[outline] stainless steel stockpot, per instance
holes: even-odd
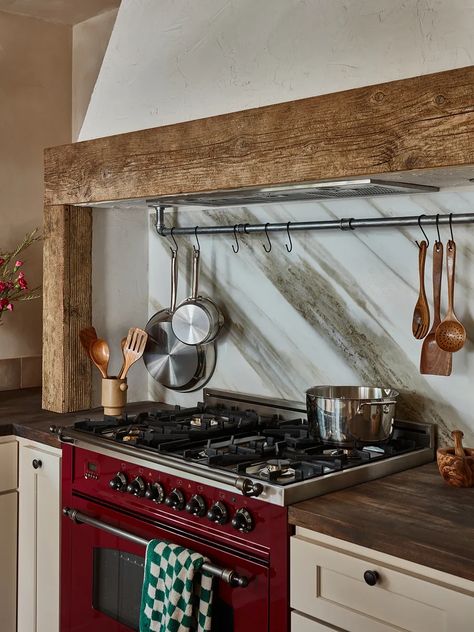
[[[309,429],[312,436],[315,440],[331,445],[347,448],[351,448],[360,445],[378,444],[389,440],[392,434],[395,415],[396,399],[399,394],[396,390],[390,388],[359,386],[329,386],[325,385],[312,387],[306,392]]]

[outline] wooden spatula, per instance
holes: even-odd
[[[424,374],[450,376],[452,371],[452,353],[445,351],[439,347],[436,341],[436,330],[441,321],[440,314],[440,302],[442,275],[443,257],[443,246],[441,242],[435,242],[433,249],[433,301],[434,311],[432,328],[424,340],[422,346],[420,362],[420,373]]]
[[[148,337],[148,334],[143,330],[139,328],[130,328],[123,351],[124,359],[124,364],[119,376],[120,379],[124,379],[126,376],[131,366],[143,355]]]
[[[86,351],[91,360],[91,353],[90,353],[92,345],[98,337],[95,328],[93,326],[82,329],[79,333],[80,340],[82,345]]]

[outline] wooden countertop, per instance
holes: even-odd
[[[447,485],[440,477],[436,463],[431,463],[373,481],[301,502],[289,508],[289,520],[291,524],[303,527],[349,542],[474,581],[474,488],[454,488]]]
[[[41,389],[35,388],[10,391],[0,391],[0,436],[13,435],[24,437],[42,443],[56,447],[61,447],[59,440],[49,429],[51,425],[67,426],[80,419],[89,418],[100,418],[103,414],[103,409],[99,408],[67,414],[60,414],[41,409]],[[136,402],[128,405],[126,410],[133,411],[143,410],[144,405],[148,409],[170,407],[166,405],[154,402]]]

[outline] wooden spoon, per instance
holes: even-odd
[[[99,370],[101,374],[104,379],[108,377],[108,367],[110,356],[110,352],[109,347],[106,341],[99,338],[93,342],[90,351],[91,359]]]
[[[124,380],[131,366],[143,355],[148,337],[148,334],[143,330],[139,328],[130,328],[123,352],[125,360],[124,365],[120,373],[119,378]]]
[[[440,314],[440,302],[442,275],[443,253],[443,246],[441,242],[436,241],[433,247],[433,297],[434,311],[432,327],[430,331],[423,342],[420,361],[420,373],[425,374],[449,376],[452,371],[452,354],[442,349],[437,345],[435,333],[437,328],[441,321]]]
[[[90,350],[93,343],[98,337],[95,328],[93,326],[86,328],[82,329],[79,333],[80,340],[82,345],[91,359]]]
[[[412,324],[412,330],[413,334],[416,339],[421,339],[425,337],[429,330],[430,318],[429,308],[425,290],[425,285],[424,281],[425,273],[425,267],[427,248],[427,242],[423,240],[419,245],[419,296],[414,310]]]
[[[454,287],[455,269],[456,247],[455,242],[451,240],[447,244],[447,265],[448,287],[448,309],[446,317],[438,326],[436,332],[436,341],[439,347],[445,351],[452,352],[457,352],[464,346],[466,339],[466,330],[456,317],[454,311]]]

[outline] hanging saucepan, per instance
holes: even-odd
[[[159,311],[148,322],[145,329],[148,334],[148,341],[143,357],[146,368],[153,378],[168,389],[184,392],[199,390],[210,378],[214,370],[216,359],[216,353],[212,344],[207,347],[201,346],[192,346],[184,344],[174,335],[171,325],[171,318],[176,306],[177,286],[177,250],[171,249],[171,296],[170,307]]]
[[[177,307],[172,317],[172,326],[174,334],[179,340],[188,345],[206,344],[212,341],[216,338],[224,323],[224,317],[215,303],[210,299],[206,297],[198,296],[199,273],[200,249],[193,246],[193,266],[192,295]]]

